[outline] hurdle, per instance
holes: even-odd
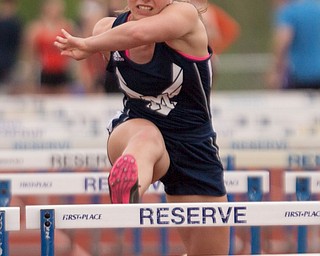
[[[54,214],[49,217],[54,217],[54,228],[61,229],[118,228],[183,227],[192,226],[196,227],[205,226],[273,226],[320,225],[320,203],[312,201],[301,202],[276,201],[278,202],[244,202],[222,203],[179,203],[125,204],[116,204],[94,205],[90,204],[74,205],[32,205],[26,206],[26,229],[40,229],[40,210],[54,210]],[[298,212],[297,216],[292,214]]]
[[[286,171],[285,174],[285,184],[284,184],[286,194],[297,194],[297,200],[303,201],[307,200],[311,200],[310,199],[311,194],[319,194],[320,192],[320,172],[314,171]]]
[[[285,193],[289,195],[295,195],[298,201],[306,201],[311,200],[312,195],[316,194],[320,194],[320,172],[312,171],[285,171]],[[298,253],[303,253],[307,251],[307,226],[298,226]]]
[[[18,207],[0,207],[0,255],[3,256],[9,256],[9,236],[8,232],[11,231],[16,231],[20,230],[20,208]]]
[[[305,202],[277,202],[245,202],[223,203],[197,203],[139,204],[91,205],[38,205],[26,206],[26,229],[40,229],[42,238],[41,243],[43,256],[47,255],[54,256],[54,229],[84,229],[107,228],[145,228],[180,227],[223,226],[271,226],[320,225],[320,203],[311,201]]]
[[[0,182],[5,181],[10,189],[8,195],[26,196],[31,195],[81,195],[107,195],[109,192],[107,178],[108,180],[108,173],[96,172],[49,172],[45,173],[14,173],[0,174]],[[269,192],[269,172],[264,170],[250,171],[239,171],[225,173],[225,183],[228,194],[247,194],[250,201],[256,201],[261,200],[262,195]],[[257,226],[252,229],[252,251],[260,251],[260,232]],[[157,182],[149,186],[147,193],[152,194],[158,194],[161,196],[165,193],[162,183]],[[168,250],[167,241],[167,235],[165,231],[161,229],[162,251],[164,256]],[[140,245],[141,241],[139,238],[140,234],[138,230],[135,233],[136,238],[135,251],[139,252],[142,249]]]

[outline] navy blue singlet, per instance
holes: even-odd
[[[165,189],[168,194],[176,194],[187,195],[191,194],[210,195],[225,195],[225,190],[223,180],[223,169],[218,154],[218,148],[215,143],[215,133],[212,127],[209,98],[212,84],[212,77],[211,54],[201,59],[185,55],[171,48],[165,43],[156,43],[153,58],[147,64],[138,64],[130,60],[126,51],[113,51],[107,69],[117,74],[119,85],[124,94],[124,107],[122,116],[113,120],[112,128],[124,120],[135,118],[144,118],[154,123],[160,130],[164,138],[171,162],[168,172],[161,180],[165,184]],[[118,16],[113,25],[117,26],[126,22],[130,13],[126,12]]]

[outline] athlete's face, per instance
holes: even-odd
[[[133,16],[133,19],[137,20],[139,19],[157,14],[164,8],[173,1],[171,0],[128,0],[128,6]]]

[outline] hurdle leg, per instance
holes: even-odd
[[[168,234],[168,229],[166,228],[161,228],[160,230],[161,246],[161,256],[165,256],[168,255],[169,251]],[[161,203],[166,203],[166,198],[165,194],[162,194],[161,197]]]
[[[8,256],[9,254],[9,233],[6,231],[5,226],[5,212],[1,210],[0,223],[1,227],[0,228],[0,255],[4,256]],[[8,180],[1,180],[0,183],[0,207],[7,207],[10,205],[11,197],[11,182]]]
[[[310,178],[304,177],[297,177],[296,180],[296,196],[298,201],[306,201],[310,200],[311,196],[310,185]],[[307,239],[308,231],[307,226],[299,226],[298,229],[298,245],[297,252],[300,253],[305,253],[307,250]]]
[[[248,197],[249,201],[261,201],[263,193],[262,192],[262,181],[261,177],[248,177]],[[261,252],[261,243],[260,241],[261,237],[261,228],[259,227],[251,227],[251,254],[260,254]]]
[[[42,209],[44,210],[40,210],[41,226],[41,256],[54,256],[54,223],[55,219],[54,214],[54,210],[52,209]]]
[[[142,238],[142,233],[140,232],[142,232],[140,228],[135,228],[134,230],[133,228],[134,240],[133,238],[134,246],[134,256],[139,256],[141,254],[142,250],[142,246],[141,242]]]
[[[11,182],[8,180],[1,180],[0,183],[0,207],[8,207],[10,205],[11,197]]]
[[[235,251],[235,236],[236,238],[235,231],[235,227],[230,227],[230,236],[229,255],[233,255]],[[224,168],[228,171],[232,171],[235,170],[235,157],[230,155],[228,155],[226,159],[226,164],[225,162],[226,167]],[[234,195],[230,194],[227,195],[228,201],[229,202],[234,202]]]
[[[8,243],[8,238],[6,229],[5,224],[5,211],[0,211],[0,255],[3,256],[9,256]]]
[[[161,256],[165,256],[168,255],[169,248],[168,243],[168,229],[166,228],[160,228],[160,246],[161,246],[160,250],[160,254]],[[142,251],[142,247],[141,242],[142,241],[141,234],[142,230],[138,228],[133,230],[134,238],[134,254],[135,256],[139,256],[140,255]],[[161,198],[161,203],[166,203],[166,198],[165,194],[163,194],[159,197]]]

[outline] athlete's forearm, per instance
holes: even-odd
[[[149,38],[143,35],[143,28],[139,27],[136,21],[132,21],[125,24],[111,29],[100,34],[89,37],[84,41],[88,51],[93,52],[103,51],[107,51],[124,50],[147,44],[152,42]]]

